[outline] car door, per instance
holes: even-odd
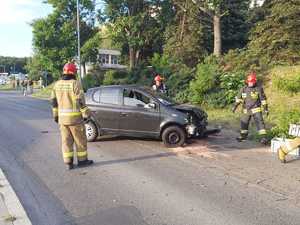
[[[148,135],[155,136],[159,135],[160,125],[160,115],[159,104],[152,98],[146,94],[141,91],[128,88],[124,88],[121,94],[123,102],[120,114],[120,124],[119,124],[121,132],[126,133],[137,135]],[[150,102],[153,107],[150,107]]]
[[[96,90],[92,95],[92,97],[94,104],[88,106],[91,108],[93,115],[97,122],[100,127],[101,130],[105,132],[117,132],[119,128],[120,109],[121,103],[120,88],[114,87],[104,87]]]

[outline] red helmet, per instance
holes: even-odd
[[[163,79],[158,73],[154,79],[156,81],[162,81]]]
[[[71,63],[67,63],[66,65],[65,63],[63,70],[63,74],[68,75],[73,75],[77,73],[77,69],[75,64]]]
[[[251,83],[256,83],[257,81],[256,73],[254,72],[253,72],[249,73],[249,75],[247,77],[246,83],[248,84]]]

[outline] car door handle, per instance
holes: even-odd
[[[123,117],[127,117],[129,115],[126,113],[121,113],[119,114]]]

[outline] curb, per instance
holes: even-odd
[[[25,211],[16,194],[8,181],[1,168],[0,169],[0,185],[1,183],[0,193],[4,196],[3,200],[5,204],[10,215],[15,217],[17,219],[11,223],[14,225],[32,225],[31,221],[30,221],[28,216]]]

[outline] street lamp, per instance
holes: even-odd
[[[77,0],[77,43],[78,57],[79,73],[79,80],[82,87],[82,83],[81,68],[81,59],[80,46],[81,48],[80,39],[80,15],[79,4],[79,0]]]

